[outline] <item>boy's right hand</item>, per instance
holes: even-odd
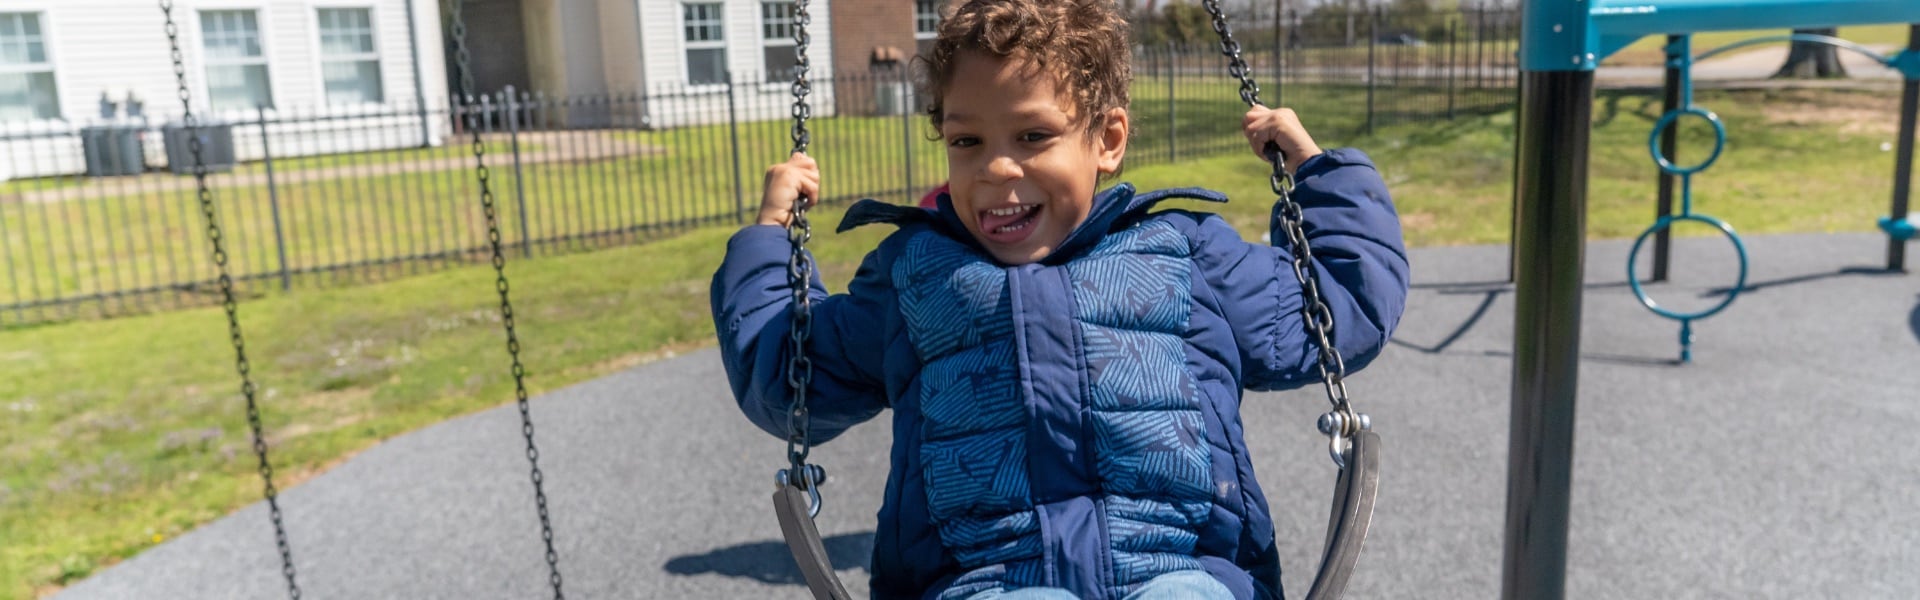
[[[785,226],[790,222],[797,202],[803,197],[807,199],[807,206],[810,207],[818,201],[820,185],[820,174],[816,161],[804,153],[794,152],[787,162],[770,166],[766,172],[762,202],[757,224]]]

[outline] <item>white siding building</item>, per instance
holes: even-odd
[[[745,121],[786,118],[792,101],[791,86],[796,49],[793,39],[794,3],[790,0],[524,0],[521,5],[531,83],[548,94],[639,94],[647,97],[641,107],[643,125],[657,127],[723,122],[730,118],[726,95],[730,76],[735,85],[732,113]],[[810,77],[818,81],[809,98],[816,115],[829,114],[833,105],[833,43],[829,0],[810,0]]]
[[[420,112],[420,102],[444,109],[448,93],[437,0],[175,0],[172,12],[186,64],[187,87],[196,113],[212,121],[257,121],[264,106],[268,120],[283,120],[294,114],[330,117],[324,121],[274,126],[277,134],[309,127],[298,153],[311,154],[436,143],[445,122]],[[105,122],[167,124],[181,112],[162,12],[153,0],[0,0],[0,167],[19,177],[84,172],[81,156],[52,156],[29,162],[8,154],[45,149],[48,136],[72,135],[81,128]],[[328,135],[331,130],[363,128],[376,121],[407,122],[420,134],[410,136]],[[248,160],[259,156],[258,136],[235,133],[237,159]],[[159,143],[147,143],[150,167],[165,162]],[[38,135],[38,144],[21,141]]]

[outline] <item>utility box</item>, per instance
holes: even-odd
[[[911,105],[913,93],[910,85],[905,82],[897,81],[881,81],[876,84],[875,96],[876,116],[894,116],[912,113],[915,109]]]
[[[202,146],[201,158],[209,172],[224,172],[232,170],[235,163],[235,150],[231,124],[211,122],[195,127]],[[189,175],[193,173],[194,159],[189,143],[188,129],[183,125],[170,122],[163,130],[164,147],[171,172],[177,175]]]
[[[145,164],[142,143],[142,127],[135,125],[107,125],[81,128],[80,132],[87,175],[98,177],[134,175],[144,172]]]

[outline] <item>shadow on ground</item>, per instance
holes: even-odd
[[[729,577],[746,578],[769,584],[806,585],[784,541],[773,540],[738,545],[714,550],[703,554],[681,556],[670,559],[663,567],[668,573],[685,576],[716,574]],[[866,570],[872,552],[874,532],[858,532],[825,537],[822,541],[830,561],[838,571],[857,567]]]

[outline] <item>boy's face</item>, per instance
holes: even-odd
[[[1111,108],[1099,129],[1087,131],[1088,116],[1081,115],[1050,73],[1040,72],[1021,59],[1003,59],[979,52],[966,52],[956,59],[951,89],[943,100],[944,118],[940,133],[947,145],[952,204],[971,235],[999,261],[1011,265],[1033,263],[1053,252],[1090,213],[1099,176],[1116,172],[1124,154],[1128,121],[1125,108]]]

